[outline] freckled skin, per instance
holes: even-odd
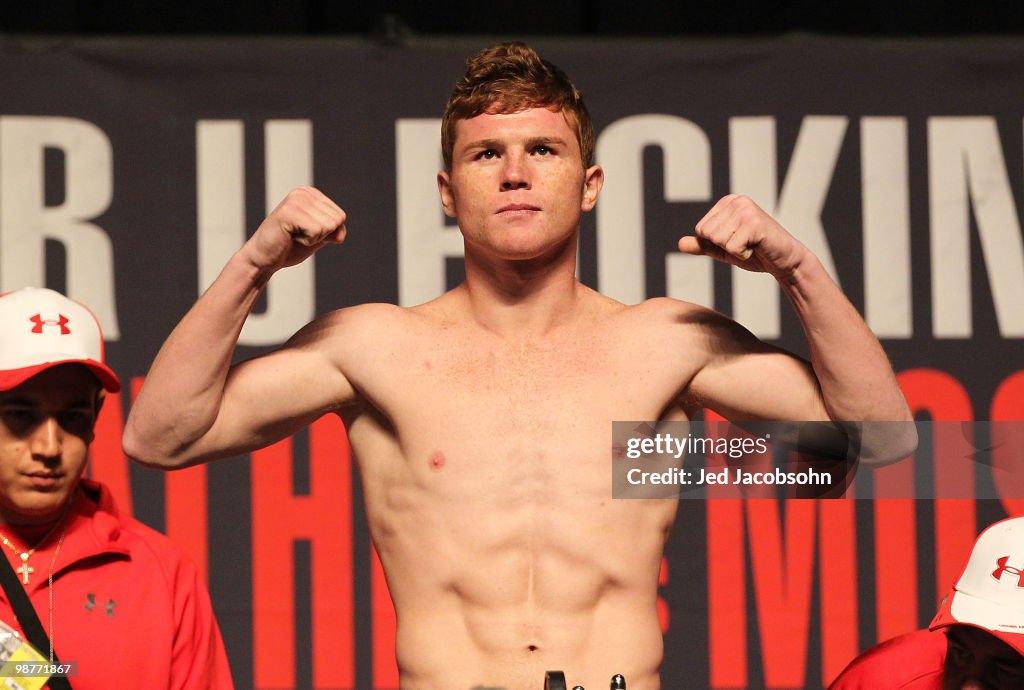
[[[458,122],[452,170],[438,174],[439,189],[445,214],[457,219],[464,238],[468,272],[477,264],[495,271],[494,261],[531,260],[557,255],[568,246],[574,251],[576,234],[582,213],[593,208],[603,180],[603,171],[597,166],[583,168],[575,136],[561,113],[541,108],[534,108],[520,113],[484,115]]]

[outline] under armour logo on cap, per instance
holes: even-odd
[[[43,333],[43,326],[54,326],[59,327],[61,335],[70,335],[72,331],[68,328],[69,318],[62,314],[58,314],[59,319],[43,319],[41,315],[37,313],[29,318],[34,325],[30,332],[37,334]]]
[[[1012,566],[1008,566],[1007,563],[1010,557],[1008,556],[1004,556],[996,560],[998,568],[992,573],[992,577],[997,580],[1000,580],[1003,573],[1009,573],[1017,576],[1018,580],[1017,588],[1018,587],[1024,588],[1024,571],[1018,568]]]

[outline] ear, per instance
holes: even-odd
[[[106,398],[106,391],[101,387],[97,392],[95,398],[94,415],[92,425],[87,440],[87,444],[91,445],[91,444],[95,438],[95,431],[99,416]]]
[[[597,165],[593,165],[585,171],[582,201],[581,207],[583,212],[587,212],[593,209],[596,203],[604,182],[604,173],[602,168]]]
[[[437,182],[443,210],[448,217],[452,218],[456,218],[456,211],[455,200],[451,185],[450,172],[442,171],[437,174]]]

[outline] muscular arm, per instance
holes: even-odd
[[[911,416],[885,352],[859,314],[828,275],[817,258],[748,198],[731,196],[720,201],[698,226],[696,237],[682,238],[679,249],[691,253],[702,253],[745,269],[772,273],[792,303],[804,328],[810,350],[810,364],[766,345],[738,326],[714,322],[709,330],[709,360],[690,385],[696,397],[712,402],[709,406],[733,418],[747,419],[832,420],[838,422],[904,422],[896,425],[871,424],[864,428],[872,432],[862,439],[863,460],[877,462],[905,457],[917,444]]]
[[[339,368],[329,361],[321,345],[324,326],[314,321],[278,352],[231,367],[231,361],[242,326],[260,292],[276,269],[302,261],[326,243],[341,241],[344,234],[344,212],[315,189],[296,189],[271,213],[174,330],[158,354],[127,420],[123,441],[126,454],[146,464],[163,467],[182,467],[257,448],[290,434],[354,394]]]

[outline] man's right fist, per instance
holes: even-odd
[[[291,191],[264,220],[243,249],[250,261],[259,268],[273,270],[300,263],[326,244],[343,242],[346,235],[346,213],[323,193],[312,187],[300,187]]]

